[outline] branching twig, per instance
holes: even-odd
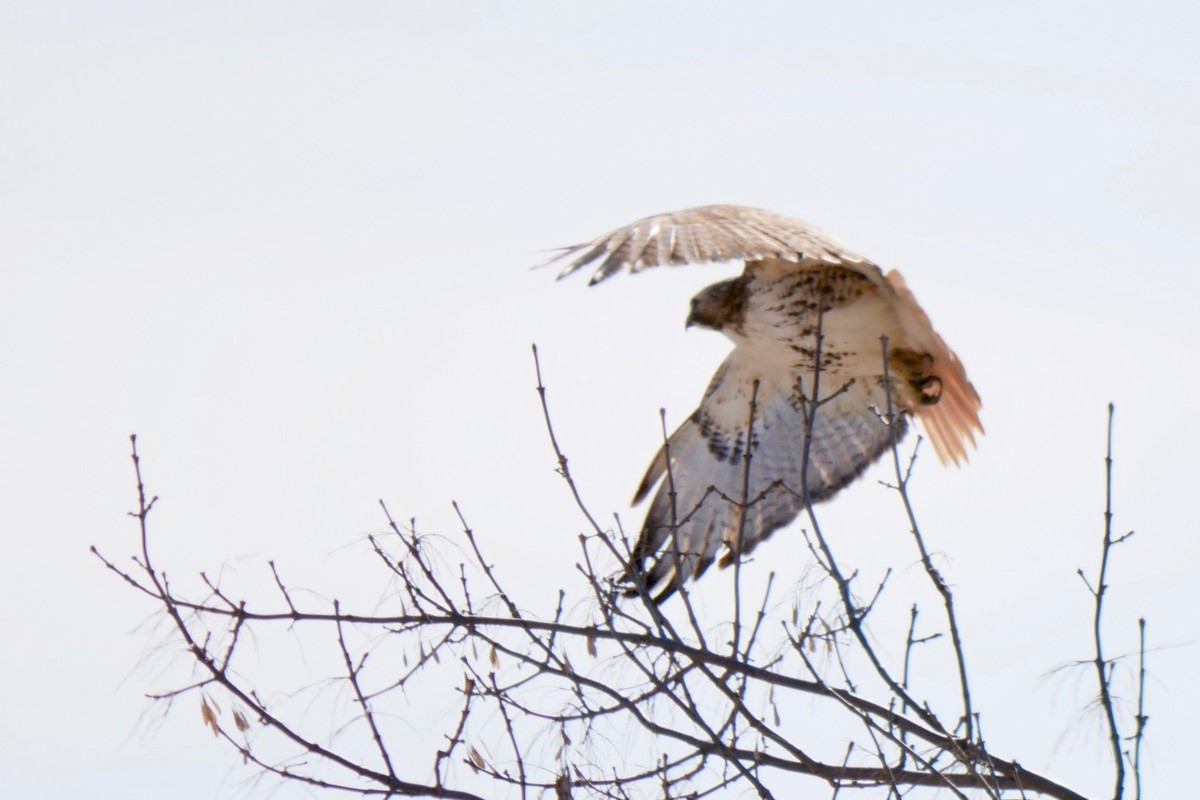
[[[667,798],[704,798],[739,786],[763,798],[795,794],[791,784],[775,785],[785,775],[811,776],[835,790],[877,788],[898,799],[914,787],[928,787],[963,799],[971,789],[996,799],[1003,793],[1077,800],[1083,797],[1044,776],[986,752],[966,688],[966,672],[947,587],[944,596],[963,686],[966,738],[955,737],[914,692],[911,680],[913,648],[941,634],[918,635],[915,604],[906,637],[903,678],[895,681],[875,651],[864,622],[884,597],[889,571],[866,601],[851,590],[858,571],[839,562],[812,512],[807,484],[799,488],[812,531],[808,547],[836,590],[841,609],[835,617],[817,601],[799,626],[800,607],[794,606],[790,629],[772,605],[773,571],[752,621],[742,603],[739,567],[735,566],[734,618],[730,638],[713,638],[680,579],[678,604],[666,611],[654,601],[618,519],[616,533],[601,528],[584,503],[554,431],[535,347],[538,392],[557,465],[590,529],[581,535],[583,602],[561,589],[552,616],[524,611],[497,568],[484,556],[484,542],[455,504],[469,556],[448,566],[412,522],[405,531],[381,503],[391,536],[370,536],[371,551],[401,600],[399,614],[355,613],[335,601],[332,610],[306,610],[270,561],[271,600],[244,601],[203,576],[205,596],[197,602],[171,586],[153,559],[147,518],[157,499],[146,496],[134,439],[141,554],[127,570],[99,556],[107,569],[162,607],[200,670],[200,675],[156,696],[169,700],[200,690],[205,724],[265,773],[310,786],[381,797],[420,796],[474,800],[503,786],[523,797],[585,795],[623,800],[652,793]],[[333,679],[349,685],[354,721],[365,721],[374,755],[348,751],[301,733],[300,721],[267,705],[258,691],[237,670],[242,640],[274,625],[298,637],[314,627],[330,631],[342,666]],[[448,665],[447,654],[463,667],[462,703],[440,738],[428,737],[432,784],[404,774],[417,759],[395,760],[399,747],[379,724],[388,709]],[[806,714],[789,727],[788,699],[800,698],[835,719],[853,720],[861,735],[833,762],[812,755],[828,751],[823,717]],[[752,496],[750,479],[758,386],[751,400],[740,497],[719,497],[742,511],[732,548],[735,565],[743,554],[744,512],[778,485]],[[807,477],[813,429],[823,406],[848,389],[848,384],[824,398],[820,393],[822,335],[819,325],[814,379],[804,399],[808,434],[802,456]],[[940,592],[945,587],[924,548],[906,490],[913,462],[903,471],[893,447],[897,481],[925,565]],[[222,726],[217,698],[222,690],[263,727],[259,736],[247,736],[243,710],[233,711],[237,731]],[[594,556],[628,564],[629,597],[596,565]],[[1140,699],[1130,761],[1138,775],[1145,714]],[[855,655],[864,657],[881,681],[851,681]],[[828,679],[810,652],[824,646],[841,676]],[[291,747],[291,758],[267,758],[265,732]],[[450,768],[465,764],[487,788],[479,793]],[[670,440],[664,424],[665,481],[673,493]],[[1107,556],[1096,588],[1097,630]],[[1106,514],[1106,548],[1122,540],[1108,535],[1111,506]],[[559,743],[552,756],[545,748],[548,733]],[[870,687],[887,688],[881,701],[870,697]],[[672,512],[672,534],[687,516]],[[776,643],[771,635],[773,619],[784,633]],[[384,655],[384,648],[400,647],[401,659]],[[641,752],[655,753],[653,763],[638,763]],[[345,771],[331,778],[319,773],[322,767]],[[378,632],[360,645],[356,634]],[[498,763],[492,752],[513,753]]]
[[[964,649],[954,608],[952,592],[933,562],[925,545],[908,492],[908,485],[916,455],[915,449],[906,470],[902,472],[899,456],[898,442],[895,433],[898,420],[893,405],[891,385],[889,344],[887,336],[882,336],[881,343],[885,391],[887,399],[887,418],[892,437],[892,454],[897,486],[922,563],[927,575],[942,599],[957,665],[963,707],[962,722],[965,732],[965,740],[969,746],[975,743],[973,724],[974,717]]]
[[[1095,653],[1093,662],[1096,669],[1100,695],[1100,703],[1105,715],[1113,753],[1114,769],[1114,800],[1121,800],[1124,791],[1125,767],[1121,746],[1121,738],[1111,691],[1111,675],[1108,662],[1103,655],[1102,630],[1101,626],[1104,596],[1107,590],[1107,572],[1110,554],[1113,546],[1125,540],[1131,533],[1116,539],[1112,535],[1112,438],[1114,406],[1111,402],[1108,407],[1105,467],[1106,488],[1105,495],[1104,526],[1100,566],[1095,586],[1091,588],[1094,599],[1093,634]]]

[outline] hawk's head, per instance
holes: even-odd
[[[706,288],[691,299],[691,309],[686,321],[686,327],[696,325],[719,331],[740,328],[744,318],[746,282],[744,276],[717,283]]]

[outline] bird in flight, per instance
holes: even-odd
[[[635,494],[635,506],[657,487],[624,577],[662,601],[717,560],[724,568],[798,515],[805,505],[829,499],[893,446],[905,432],[909,415],[917,417],[942,463],[960,464],[981,428],[978,413],[982,403],[957,357],[936,332],[897,271],[887,272],[800,220],[764,210],[732,205],[712,205],[647,217],[561,252],[550,261],[564,264],[559,278],[592,267],[591,286],[624,271],[710,262],[743,261],[743,274],[708,286],[692,299],[687,323],[722,332],[735,346],[716,371],[699,405],[659,450]]]

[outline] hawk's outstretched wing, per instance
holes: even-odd
[[[806,260],[838,264],[870,262],[848,250],[826,233],[799,220],[762,209],[731,205],[713,205],[650,216],[605,234],[589,242],[566,248],[547,263],[570,259],[560,272],[560,279],[594,263],[596,267],[589,283],[594,285],[623,270],[634,272],[657,266],[741,260],[748,262],[771,258],[794,262]]]
[[[766,367],[735,348],[715,374],[698,409],[673,434],[651,464],[634,498],[635,505],[661,481],[650,507],[632,558],[656,600],[666,599],[685,580],[699,577],[718,556],[722,567],[795,518],[806,502],[824,501],[853,480],[905,434],[906,422],[898,407],[889,426],[887,398],[881,387],[863,382],[818,387],[823,401],[815,409],[810,401],[812,389],[796,371]],[[805,445],[809,422],[812,426],[811,444]],[[753,445],[748,462],[746,448],[752,434]]]

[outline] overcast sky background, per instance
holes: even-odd
[[[158,558],[181,585],[194,586],[199,569],[257,583],[271,557],[301,586],[368,602],[379,593],[359,542],[384,526],[376,499],[428,531],[454,534],[456,498],[499,567],[543,614],[572,573],[582,523],[555,471],[536,400],[530,343],[539,343],[559,435],[592,508],[640,524],[627,502],[659,440],[659,407],[676,423],[691,411],[728,344],[714,333],[682,329],[689,296],[736,268],[663,270],[594,287],[529,269],[547,248],[574,243],[647,214],[720,201],[760,206],[811,220],[886,267],[899,268],[980,389],[987,435],[965,469],[943,471],[926,452],[913,487],[923,528],[956,591],[985,732],[996,752],[1099,797],[1108,787],[1107,747],[1089,703],[1090,676],[1046,678],[1050,668],[1089,655],[1089,599],[1074,570],[1095,568],[1102,525],[1105,403],[1116,402],[1116,527],[1138,531],[1113,564],[1108,624],[1114,654],[1134,646],[1136,617],[1147,616],[1151,641],[1146,793],[1162,798],[1194,794],[1195,717],[1200,710],[1200,539],[1194,501],[1200,344],[1200,5],[1190,2],[903,3],[142,3],[0,2],[0,516],[6,555],[0,562],[0,788],[11,797],[264,797],[268,793],[201,725],[191,698],[158,725],[146,723],[146,693],[178,668],[143,624],[153,608],[101,568],[87,546],[123,560],[136,546],[127,435],[138,432],[149,489],[163,498],[153,520]],[[883,554],[906,533],[877,469],[821,511],[827,531],[851,557]],[[805,568],[798,531],[785,530],[761,548],[751,578],[772,566],[789,583]],[[725,575],[701,592],[721,593]]]

